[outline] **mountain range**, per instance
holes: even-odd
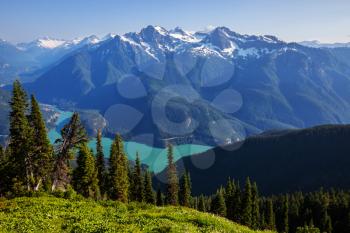
[[[66,108],[95,109],[106,119],[107,125],[105,133],[110,135],[120,131],[127,140],[143,141],[144,136],[154,138],[154,145],[164,145],[165,140],[175,143],[188,142],[202,144],[217,145],[231,143],[242,140],[247,136],[272,129],[301,128],[330,123],[338,124],[350,122],[350,49],[345,47],[329,48],[315,48],[295,43],[287,43],[273,36],[264,36],[242,35],[222,26],[207,32],[188,32],[178,28],[167,30],[158,26],[148,26],[140,31],[110,37],[104,40],[74,49],[39,71],[33,82],[24,85],[27,90],[36,94],[39,100],[44,103],[55,104]],[[65,42],[54,40],[46,46],[56,46],[61,49]],[[25,51],[29,51],[30,45],[23,46]]]

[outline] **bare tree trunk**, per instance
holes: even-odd
[[[57,184],[57,179],[54,179],[51,189],[52,192],[55,191]]]
[[[37,184],[34,188],[34,191],[38,191],[40,186],[42,182],[42,179],[40,178]]]

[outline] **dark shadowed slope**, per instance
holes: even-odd
[[[221,185],[225,184],[228,177],[234,178],[243,182],[247,176],[258,183],[260,190],[263,194],[273,194],[300,190],[307,191],[317,189],[320,187],[331,188],[329,187],[349,189],[350,187],[350,125],[338,126],[329,125],[300,130],[295,130],[278,133],[274,132],[254,137],[248,138],[237,150],[237,144],[214,149],[198,155],[184,158],[176,163],[179,168],[185,167],[190,171],[193,184],[193,189],[195,194],[204,193],[211,194]],[[206,169],[197,168],[209,164],[215,156],[215,161],[213,165]]]

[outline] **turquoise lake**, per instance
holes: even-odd
[[[142,163],[148,165],[150,170],[157,172],[161,171],[166,167],[167,163],[167,152],[166,148],[160,148],[154,147],[140,143],[129,141],[124,141],[124,148],[129,160],[135,160],[136,152],[138,152],[140,156]],[[203,152],[211,148],[212,147],[201,145],[187,144],[180,145],[174,146],[174,159],[177,160],[183,157]],[[54,143],[56,139],[60,138],[60,129],[69,119],[73,113],[68,111],[62,111],[56,109],[60,114],[56,122],[56,128],[50,130],[48,134],[51,142]],[[106,157],[110,157],[109,156],[110,147],[112,143],[112,139],[105,137],[102,140],[104,153]],[[96,139],[89,141],[89,146],[94,152],[96,147]]]

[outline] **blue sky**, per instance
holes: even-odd
[[[286,41],[319,40],[323,42],[343,42],[350,41],[350,0],[344,0],[201,0],[97,0],[0,0],[0,38],[13,42],[29,41],[39,37],[47,36],[57,38],[69,39],[93,34],[102,36],[110,32],[121,34],[131,31],[137,31],[148,25],[159,25],[168,29],[179,26],[187,30],[201,30],[210,25],[215,26],[226,26],[237,32],[245,34],[268,34],[275,35]]]

